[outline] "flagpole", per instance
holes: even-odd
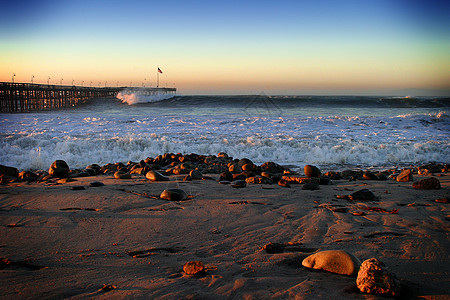
[[[159,88],[159,67],[158,65],[157,72],[157,88]]]

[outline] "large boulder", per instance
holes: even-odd
[[[14,177],[18,178],[17,177],[19,176],[19,172],[17,168],[5,166],[4,165],[0,165],[0,176],[4,175]]]
[[[53,162],[49,169],[49,174],[54,177],[68,177],[70,169],[67,163],[63,160],[57,160]]]
[[[357,286],[360,291],[364,293],[377,294],[387,296],[398,296],[401,290],[401,286],[400,282],[394,273],[393,273],[386,267],[384,263],[380,261],[375,258],[371,258],[364,261],[361,265],[358,274],[356,282]]]

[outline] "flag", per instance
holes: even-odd
[[[159,67],[158,68],[158,72],[162,74],[163,73]]]

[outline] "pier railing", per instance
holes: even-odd
[[[88,87],[74,86],[52,85],[24,83],[0,82],[0,112],[8,113],[34,111],[41,110],[50,110],[60,108],[65,108],[74,107],[87,102],[90,98],[111,97],[115,97],[121,91],[127,89],[126,87]],[[176,88],[138,88],[150,94],[157,93],[176,93]]]

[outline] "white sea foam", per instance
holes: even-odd
[[[307,164],[316,164],[322,166],[350,165],[357,166],[392,166],[433,161],[450,162],[450,141],[449,137],[450,119],[446,113],[379,117],[348,116],[314,117],[283,116],[282,123],[278,117],[263,117],[235,116],[227,113],[217,116],[199,116],[186,113],[173,115],[173,108],[168,115],[152,109],[120,112],[68,112],[0,115],[0,164],[14,166],[20,169],[47,169],[54,160],[63,159],[73,168],[82,168],[91,163],[105,164],[111,162],[137,161],[167,152],[182,153],[216,154],[223,151],[234,157],[247,157],[258,163],[269,161],[300,166]]]
[[[123,103],[127,103],[129,105],[133,105],[139,103],[150,103],[172,98],[175,95],[158,92],[149,95],[144,89],[140,89],[136,88],[134,89],[126,89],[118,93],[117,98],[121,100]]]

